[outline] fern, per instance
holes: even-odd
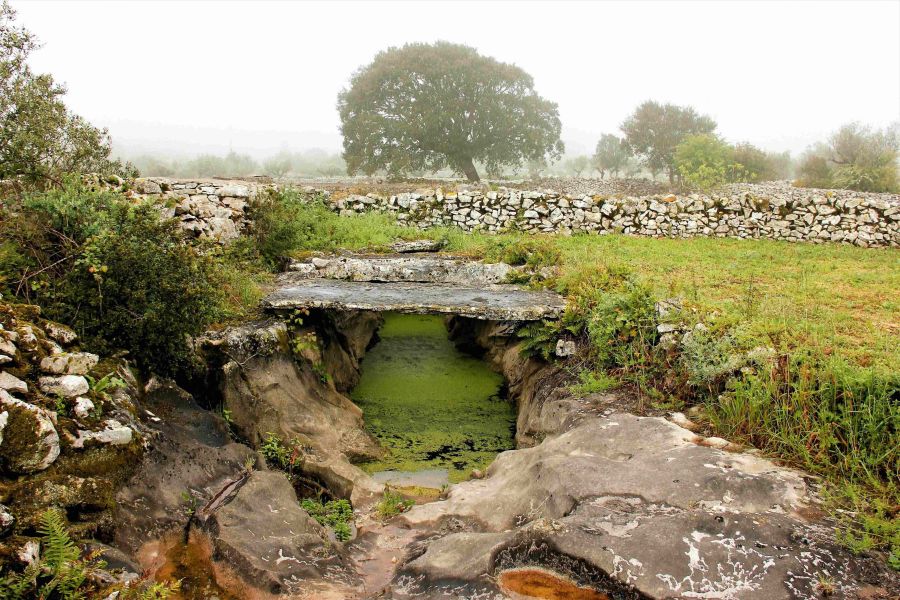
[[[82,588],[86,580],[87,564],[80,560],[80,551],[69,536],[64,519],[61,513],[55,510],[47,510],[41,517],[41,524],[37,531],[41,534],[41,552],[39,557],[20,574],[12,573],[0,580],[0,597],[16,600],[35,597],[44,599],[57,598],[64,600],[81,600],[86,596]]]
[[[68,533],[61,513],[56,510],[47,510],[41,517],[41,525],[38,530],[43,539],[41,557],[42,561],[47,568],[54,572],[62,568],[68,563],[77,561],[80,557],[80,551],[71,539]]]
[[[136,586],[130,586],[122,589],[117,600],[165,600],[173,596],[174,593],[180,589],[181,581],[180,580],[173,582],[158,582],[150,584],[144,582]]]

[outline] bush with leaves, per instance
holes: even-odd
[[[135,202],[114,193],[89,191],[73,180],[61,188],[27,196],[20,204],[8,208],[0,225],[0,245],[15,258],[0,268],[0,281],[4,281],[8,291],[29,302],[41,305],[47,317],[73,326],[92,349],[104,355],[126,348],[140,367],[169,375],[189,370],[193,363],[187,337],[199,334],[221,314],[224,298],[216,263],[210,256],[202,255],[186,243],[176,221],[162,219],[157,205]]]
[[[742,167],[733,161],[732,150],[727,144],[717,137],[712,135],[698,135],[688,137],[677,146],[674,159],[677,171],[683,183],[692,188],[707,190],[717,187],[731,181],[741,179],[740,171]]]
[[[342,499],[323,501],[321,499],[307,498],[301,501],[301,507],[314,519],[321,525],[328,527],[333,531],[337,540],[343,542],[348,541],[352,535],[350,523],[353,519],[353,511],[349,501]]]

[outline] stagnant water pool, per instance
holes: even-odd
[[[386,313],[384,325],[379,332],[380,340],[366,355],[362,364],[360,381],[350,396],[363,410],[367,426],[389,452],[383,460],[359,465],[369,473],[398,472],[429,472],[431,482],[441,478],[434,470],[446,470],[450,483],[467,479],[473,469],[484,469],[499,452],[514,448],[515,409],[503,396],[503,379],[482,361],[459,351],[449,339],[442,317],[434,315],[411,315]],[[391,481],[383,474],[379,479]]]

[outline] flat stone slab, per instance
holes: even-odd
[[[522,267],[514,267],[504,263],[489,263],[441,254],[428,253],[422,254],[380,255],[375,256],[355,255],[315,257],[291,261],[287,268],[297,278],[320,278],[375,282],[395,282],[400,281],[434,283],[449,283],[473,286],[481,286],[507,283],[507,277],[520,271]]]
[[[485,320],[508,321],[529,321],[558,318],[564,310],[565,300],[553,292],[524,290],[514,285],[498,285],[475,287],[444,283],[422,283],[400,282],[379,283],[321,279],[304,279],[286,274],[280,278],[281,287],[263,300],[263,307],[270,310],[287,310],[301,308],[309,308],[428,314],[453,314]]]

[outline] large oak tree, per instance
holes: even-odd
[[[381,169],[393,175],[419,170],[432,171],[447,167],[464,174],[471,181],[479,181],[475,162],[483,163],[489,171],[545,158],[558,158],[564,149],[560,137],[561,125],[556,104],[539,96],[534,89],[533,78],[519,67],[479,55],[474,48],[445,42],[432,44],[417,43],[381,51],[371,63],[354,73],[349,88],[340,93],[338,101],[344,145],[344,159],[351,174],[361,171],[369,175]]]

